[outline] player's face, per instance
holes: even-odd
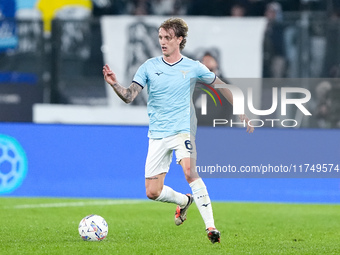
[[[167,32],[165,29],[161,28],[159,30],[159,41],[162,51],[163,55],[167,57],[171,56],[174,53],[179,51],[179,46],[182,40],[182,37],[176,37],[174,31],[171,29],[170,28]]]

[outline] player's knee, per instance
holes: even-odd
[[[195,173],[191,171],[190,167],[184,169],[184,174],[187,181],[191,180],[191,179],[196,177]]]
[[[191,169],[189,164],[188,166],[184,166],[183,169],[185,176],[186,177],[191,175]]]
[[[149,199],[153,200],[157,199],[160,195],[161,191],[156,190],[146,189],[146,195]]]

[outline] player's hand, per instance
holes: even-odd
[[[241,121],[245,121],[245,122],[247,126],[246,132],[251,133],[255,132],[254,131],[254,127],[250,126],[249,123],[249,117],[248,119],[247,115],[243,114],[241,115],[239,115],[239,117]]]
[[[105,81],[111,85],[115,84],[116,83],[117,83],[116,75],[115,74],[110,68],[107,64],[103,66],[103,73]]]

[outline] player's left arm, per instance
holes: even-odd
[[[233,96],[231,92],[228,88],[218,88],[218,89],[222,94],[228,101],[232,106],[233,104]],[[249,119],[246,114],[241,114],[243,115],[239,115],[239,117],[241,121],[245,121],[247,125],[247,130],[245,130],[249,133],[253,133],[254,131],[254,127],[250,126],[249,123]],[[219,78],[217,76],[215,80],[212,85],[214,88],[216,84],[223,84],[228,85]]]

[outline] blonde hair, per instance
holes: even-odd
[[[183,50],[185,46],[186,42],[186,39],[188,31],[188,26],[184,20],[180,18],[169,18],[162,23],[159,28],[162,28],[168,31],[171,29],[174,31],[176,37],[183,37],[183,39],[181,43],[180,44],[180,50]]]

